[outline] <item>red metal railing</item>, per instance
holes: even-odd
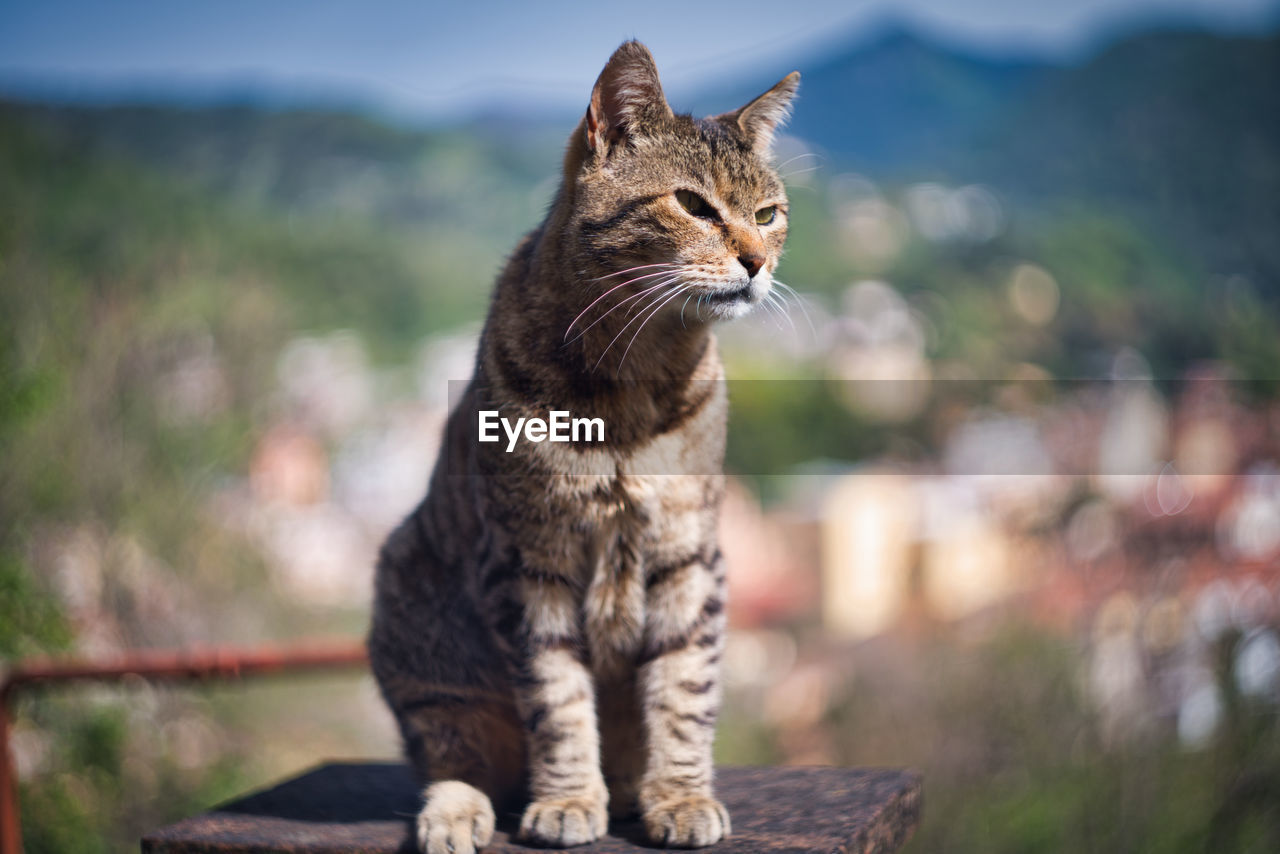
[[[108,660],[42,659],[21,662],[0,679],[0,854],[21,854],[22,849],[16,773],[10,750],[11,701],[18,691],[55,683],[83,681],[116,681],[130,675],[157,681],[205,680],[225,680],[251,676],[359,666],[368,663],[364,645],[347,641],[318,643],[289,647],[276,647],[192,649],[184,651],[136,651]]]

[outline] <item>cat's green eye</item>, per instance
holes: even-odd
[[[704,199],[695,193],[687,190],[678,190],[674,194],[677,200],[684,209],[694,216],[715,219],[717,214],[714,208]]]
[[[759,225],[767,225],[773,222],[776,216],[777,207],[772,205],[759,209],[755,214],[755,222]]]

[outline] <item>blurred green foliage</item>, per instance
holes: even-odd
[[[178,819],[240,793],[250,778],[251,761],[238,750],[230,750],[199,769],[184,767],[155,745],[165,737],[145,726],[136,687],[122,689],[81,691],[78,696],[50,696],[27,700],[18,705],[24,719],[42,731],[57,734],[44,761],[50,771],[23,785],[20,791],[25,850],[30,854],[65,852],[108,852],[136,850],[140,832]],[[149,700],[189,705],[181,700],[150,694]]]
[[[243,626],[255,626],[258,639],[285,638],[320,629],[316,616],[264,595],[263,561],[256,547],[210,519],[204,506],[208,488],[230,472],[243,472],[271,387],[276,352],[291,330],[356,325],[399,357],[433,323],[427,295],[415,287],[421,275],[416,247],[367,223],[322,222],[311,227],[159,173],[127,158],[84,151],[82,138],[60,135],[10,107],[0,109],[0,195],[7,203],[0,225],[0,622],[0,655],[7,659],[70,650],[77,634],[102,635],[124,647],[170,646],[193,641],[245,640]],[[236,793],[253,774],[252,745],[225,742],[220,756],[203,768],[187,769],[157,737],[163,724],[189,716],[194,701],[186,694],[167,695],[144,719],[132,714],[136,687],[87,702],[40,693],[18,706],[18,721],[33,734],[37,767],[21,790],[26,850],[32,854],[134,850],[141,831]],[[184,422],[165,415],[160,395],[177,359],[208,336],[224,357],[227,403],[215,418]],[[37,551],[86,533],[102,558],[102,577],[91,594],[67,587],[86,580],[47,572],[58,561]],[[481,297],[447,304],[434,321],[444,327],[474,313]],[[173,596],[201,602],[199,614],[170,612]],[[57,594],[96,598],[68,610]]]

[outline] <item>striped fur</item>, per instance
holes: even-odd
[[[712,792],[711,747],[720,698],[718,667],[725,631],[725,576],[716,537],[727,404],[711,322],[740,315],[767,297],[786,233],[786,196],[763,152],[796,87],[794,76],[738,112],[702,121],[671,113],[648,50],[632,41],[618,49],[597,81],[587,114],[569,142],[561,188],[545,222],[521,243],[498,280],[470,383],[451,416],[427,497],[385,542],[378,564],[370,652],[374,673],[402,731],[407,755],[427,786],[419,826],[419,843],[429,853],[474,851],[493,834],[493,805],[524,807],[520,833],[527,840],[558,847],[588,842],[605,833],[608,816],[639,812],[653,842],[686,847],[709,845],[729,832],[729,817]],[[477,410],[499,409],[504,417],[543,416],[552,407],[606,422],[604,444],[490,444],[477,442]]]

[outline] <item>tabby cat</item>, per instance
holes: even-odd
[[[718,668],[725,630],[725,574],[716,536],[727,403],[711,321],[742,315],[767,298],[787,230],[787,197],[769,161],[769,146],[799,84],[795,72],[738,111],[704,119],[674,114],[667,104],[651,53],[634,40],[616,50],[595,84],[585,116],[568,143],[561,186],[544,222],[521,242],[499,279],[482,335],[473,377],[451,415],[427,497],[385,542],[379,559],[369,651],[375,676],[401,730],[407,755],[427,787],[417,825],[419,845],[430,854],[473,852],[493,838],[496,805],[524,806],[519,838],[541,845],[568,846],[594,841],[606,831],[608,816],[639,814],[652,842],[685,848],[710,845],[729,833],[729,815],[713,794],[711,748],[720,695]],[[551,408],[604,421],[603,443],[480,442],[479,412],[498,409],[504,418],[545,417]]]

